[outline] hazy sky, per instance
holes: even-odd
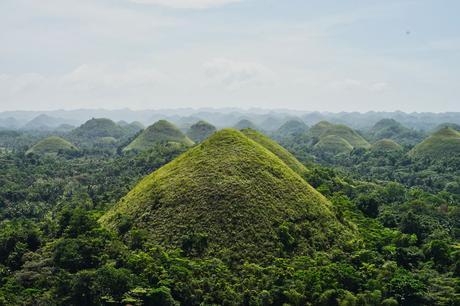
[[[35,110],[88,108],[114,108],[151,109],[181,107],[252,107],[331,111],[401,110],[406,111],[460,111],[460,0],[424,0],[405,1],[379,0],[168,0],[0,0],[0,110],[30,109]]]

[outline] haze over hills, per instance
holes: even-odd
[[[191,149],[173,161],[145,178],[112,209],[101,218],[102,223],[112,229],[117,229],[124,218],[132,219],[132,229],[143,229],[148,231],[150,239],[161,244],[167,248],[177,247],[189,243],[190,252],[198,256],[214,256],[236,260],[251,259],[257,261],[268,262],[273,258],[284,253],[310,254],[316,250],[329,248],[351,238],[351,232],[336,219],[328,201],[308,184],[292,169],[274,154],[239,131],[227,129],[216,133],[200,145]],[[290,235],[296,236],[295,242],[286,241],[280,233],[280,228],[291,231]]]

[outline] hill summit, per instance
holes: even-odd
[[[99,220],[108,228],[120,230],[120,225],[127,224],[123,220],[130,220],[131,230],[140,229],[147,231],[150,240],[169,248],[181,248],[190,256],[215,256],[226,260],[237,261],[249,259],[261,262],[268,262],[276,257],[291,254],[309,254],[317,250],[325,250],[345,241],[350,232],[335,216],[330,203],[284,162],[270,151],[241,132],[233,129],[224,129],[216,133],[201,144],[189,150],[171,162],[146,177],[117,204]]]
[[[78,150],[75,146],[66,140],[60,137],[55,136],[51,136],[41,140],[31,147],[26,153],[27,154],[35,153],[36,154],[57,154],[61,152],[75,151]]]
[[[412,156],[418,158],[427,158],[436,159],[444,157],[448,157],[457,156],[460,154],[460,133],[453,129],[449,127],[445,127],[436,132],[422,142],[415,146],[408,154]]]
[[[71,132],[72,136],[81,138],[92,139],[106,137],[111,137],[118,138],[123,135],[123,131],[122,127],[118,125],[113,121],[109,119],[105,118],[92,118]]]
[[[371,149],[371,151],[376,152],[387,152],[402,151],[403,147],[394,141],[390,139],[382,139],[372,144]]]
[[[180,144],[187,145],[189,146],[194,144],[192,140],[191,140],[180,131],[176,126],[169,122],[165,120],[160,120],[155,123],[147,128],[138,135],[128,146],[123,149],[124,152],[133,150],[138,151],[142,151],[150,148],[154,145],[159,143]]]

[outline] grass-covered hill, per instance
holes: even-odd
[[[411,129],[404,126],[399,122],[393,119],[382,119],[375,124],[371,129],[368,134],[368,138],[374,141],[385,139],[389,139],[393,140],[398,143],[412,145],[418,143],[423,140],[424,136],[422,132]]]
[[[390,139],[382,139],[372,144],[371,149],[371,151],[376,152],[390,152],[399,151],[403,150],[403,147],[394,141]]]
[[[338,221],[328,200],[315,190],[284,162],[270,151],[241,132],[233,129],[225,129],[216,133],[201,144],[189,150],[168,164],[146,177],[117,204],[100,219],[101,223],[110,229],[122,231],[144,230],[148,232],[149,240],[170,248],[180,247],[192,256],[215,256],[224,260],[237,261],[248,259],[260,262],[269,262],[276,257],[291,254],[310,254],[316,250],[325,250],[342,243],[351,237],[350,231]]]
[[[290,137],[293,136],[302,134],[307,132],[308,131],[308,127],[304,122],[300,120],[295,120],[293,119],[286,122],[279,128],[278,128],[274,134],[276,138]]]
[[[423,158],[438,159],[446,157],[448,158],[458,156],[460,155],[460,133],[450,127],[446,127],[436,132],[422,142],[415,146],[409,153],[410,156],[417,158]]]
[[[435,132],[436,132],[444,128],[449,127],[455,130],[460,132],[460,125],[455,123],[443,123],[439,125],[432,131]]]
[[[213,125],[205,121],[201,120],[191,126],[187,132],[187,136],[192,140],[197,143],[201,142],[207,138],[215,132],[216,132],[216,127]]]
[[[276,142],[271,139],[263,134],[255,130],[251,129],[245,129],[241,131],[241,132],[254,141],[261,145],[266,149],[270,151],[283,161],[287,165],[297,173],[302,176],[309,172],[307,168],[300,162],[290,153],[284,148]]]
[[[257,127],[254,123],[247,119],[242,119],[233,126],[234,129],[241,130],[249,128],[252,129],[256,130],[257,128]]]
[[[314,149],[320,152],[330,153],[331,154],[336,155],[344,153],[348,153],[352,151],[353,147],[348,141],[341,137],[336,135],[327,135],[329,136],[321,137],[320,140],[314,145]]]
[[[327,121],[320,121],[311,127],[308,132],[311,137],[314,137],[319,138],[325,131],[334,126],[333,124]]]
[[[194,144],[192,140],[191,140],[179,130],[176,126],[169,122],[165,120],[160,120],[155,123],[147,128],[143,131],[127,146],[122,150],[126,152],[134,150],[135,151],[143,151],[152,148],[155,144],[164,143],[181,144],[189,146]]]
[[[75,146],[68,141],[60,137],[55,136],[51,136],[41,140],[31,147],[25,154],[32,154],[32,153],[40,155],[47,154],[55,154],[63,152],[75,151],[79,150]]]
[[[123,128],[111,120],[106,118],[92,118],[79,127],[75,129],[71,132],[71,137],[76,137],[82,139],[93,139],[105,137],[113,137],[118,139],[124,135]]]
[[[333,142],[341,142],[338,137],[342,138],[352,146],[352,148],[369,148],[370,144],[360,135],[355,131],[349,127],[344,125],[338,124],[333,124],[326,121],[322,121],[311,127],[308,133],[309,136],[317,140],[316,142],[320,141],[325,138],[329,136],[338,136],[325,141],[328,147]]]

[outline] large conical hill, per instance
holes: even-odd
[[[189,146],[194,144],[192,140],[191,140],[180,131],[176,126],[169,122],[165,120],[160,120],[155,123],[147,128],[143,131],[126,147],[124,148],[124,152],[133,150],[136,151],[143,151],[153,147],[156,144],[163,143],[176,144],[180,144]]]
[[[78,149],[72,144],[68,141],[60,137],[56,136],[51,136],[41,140],[31,147],[26,153],[27,155],[32,153],[41,155],[46,154],[55,154],[63,152],[77,151]]]
[[[293,170],[274,154],[239,131],[231,129],[225,129],[216,133],[201,144],[189,150],[168,164],[146,177],[117,204],[100,219],[101,223],[110,229],[118,229],[125,219],[131,220],[132,230],[142,229],[147,231],[150,241],[160,244],[167,248],[181,248],[192,256],[214,256],[231,261],[248,260],[268,262],[274,258],[288,254],[310,254],[316,250],[326,250],[343,242],[350,237],[350,231],[335,218],[329,201],[308,184]]]
[[[460,155],[460,133],[453,129],[449,127],[445,127],[438,131],[433,134],[422,142],[415,146],[409,153],[410,156],[418,158],[426,158],[437,159],[445,157],[454,157]]]
[[[333,125],[325,130],[321,135],[320,138],[326,137],[330,135],[334,135],[340,137],[344,139],[354,148],[369,148],[370,144],[360,135],[355,131],[349,127],[344,125]]]
[[[403,147],[394,141],[390,139],[382,139],[372,144],[371,149],[371,151],[376,152],[393,152],[402,151]]]
[[[92,118],[71,132],[71,136],[74,137],[86,139],[98,139],[104,137],[109,137],[120,138],[124,133],[122,127],[118,125],[113,121],[109,119],[105,118]]]

